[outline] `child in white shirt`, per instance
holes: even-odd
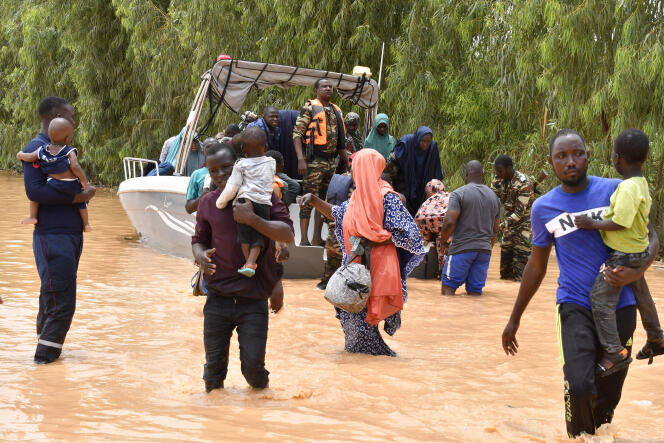
[[[237,199],[241,204],[246,199],[252,202],[255,213],[263,219],[269,220],[273,190],[272,185],[275,176],[276,164],[274,159],[266,156],[267,142],[265,133],[260,127],[249,127],[242,132],[242,150],[245,156],[237,161],[224,189],[217,200],[216,206],[222,210],[237,194]],[[264,245],[264,237],[257,231],[247,225],[237,224],[238,237],[246,262],[237,272],[247,277],[253,277],[257,267],[257,260]]]

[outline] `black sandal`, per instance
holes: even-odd
[[[647,342],[641,350],[637,354],[635,358],[639,360],[648,359],[648,365],[652,364],[654,357],[660,355],[664,355],[664,346],[660,343]]]
[[[632,357],[628,356],[624,358],[622,354],[618,353],[616,354],[605,354],[601,360],[597,363],[596,368],[596,373],[601,377],[605,377],[620,371],[626,369],[632,361]],[[608,364],[606,363],[613,363],[610,367],[607,368]]]

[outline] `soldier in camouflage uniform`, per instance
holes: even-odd
[[[317,97],[313,100],[308,100],[301,110],[296,122],[293,132],[294,145],[298,161],[298,171],[303,178],[303,194],[311,193],[324,200],[326,196],[328,185],[336,169],[335,159],[339,154],[343,165],[347,163],[345,145],[346,137],[343,117],[339,108],[330,102],[334,89],[332,82],[327,79],[318,79],[313,87]],[[300,208],[301,246],[309,246],[308,230],[312,207]],[[321,244],[322,217],[316,216],[312,244],[317,245]]]
[[[520,281],[526,264],[530,255],[532,234],[530,220],[531,207],[535,198],[533,181],[526,175],[513,169],[512,159],[506,155],[501,155],[494,161],[495,177],[491,186],[503,205],[504,212],[501,224],[501,245],[500,278],[508,280]]]

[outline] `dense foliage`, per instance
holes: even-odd
[[[656,0],[534,0],[530,1],[430,0],[340,0],[332,2],[277,0],[3,0],[0,4],[0,168],[19,168],[13,154],[32,137],[39,127],[36,108],[43,95],[63,95],[75,104],[77,124],[75,143],[82,148],[82,164],[94,181],[115,186],[122,178],[121,158],[128,155],[155,158],[164,139],[180,131],[201,76],[221,52],[240,58],[351,72],[353,65],[366,65],[378,74],[381,42],[386,44],[380,110],[391,115],[395,136],[414,131],[418,125],[431,126],[438,141],[444,172],[452,187],[460,185],[462,164],[471,159],[481,159],[487,166],[498,153],[506,152],[516,157],[519,169],[533,174],[546,164],[547,140],[559,128],[572,127],[582,132],[593,152],[592,174],[615,175],[610,163],[611,140],[623,129],[634,126],[648,132],[653,148],[646,168],[655,201],[652,218],[663,233],[664,137],[664,5]],[[269,103],[296,110],[312,92],[298,87],[287,91],[276,89],[253,93],[246,107],[258,110]],[[239,117],[223,109],[212,126],[215,132]]]

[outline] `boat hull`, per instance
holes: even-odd
[[[186,192],[190,177],[170,176],[152,177],[137,177],[123,181],[119,186],[118,193],[122,206],[139,235],[142,242],[147,246],[164,253],[192,260],[191,240],[195,227],[195,216],[185,212]],[[284,264],[284,276],[288,278],[320,278],[324,269],[324,251],[322,247],[300,247],[289,244],[290,258]],[[299,244],[299,210],[297,205],[291,205],[290,211],[295,229],[295,244]],[[313,230],[313,223],[310,224],[310,237]],[[324,227],[324,235],[326,235],[326,227]]]
[[[186,191],[189,181],[189,177],[167,176],[169,177],[139,177],[130,179],[121,183],[118,192],[121,203],[131,222],[140,236],[141,240],[144,244],[161,252],[184,258],[191,258],[191,237],[194,233],[195,223],[195,216],[185,212]]]

